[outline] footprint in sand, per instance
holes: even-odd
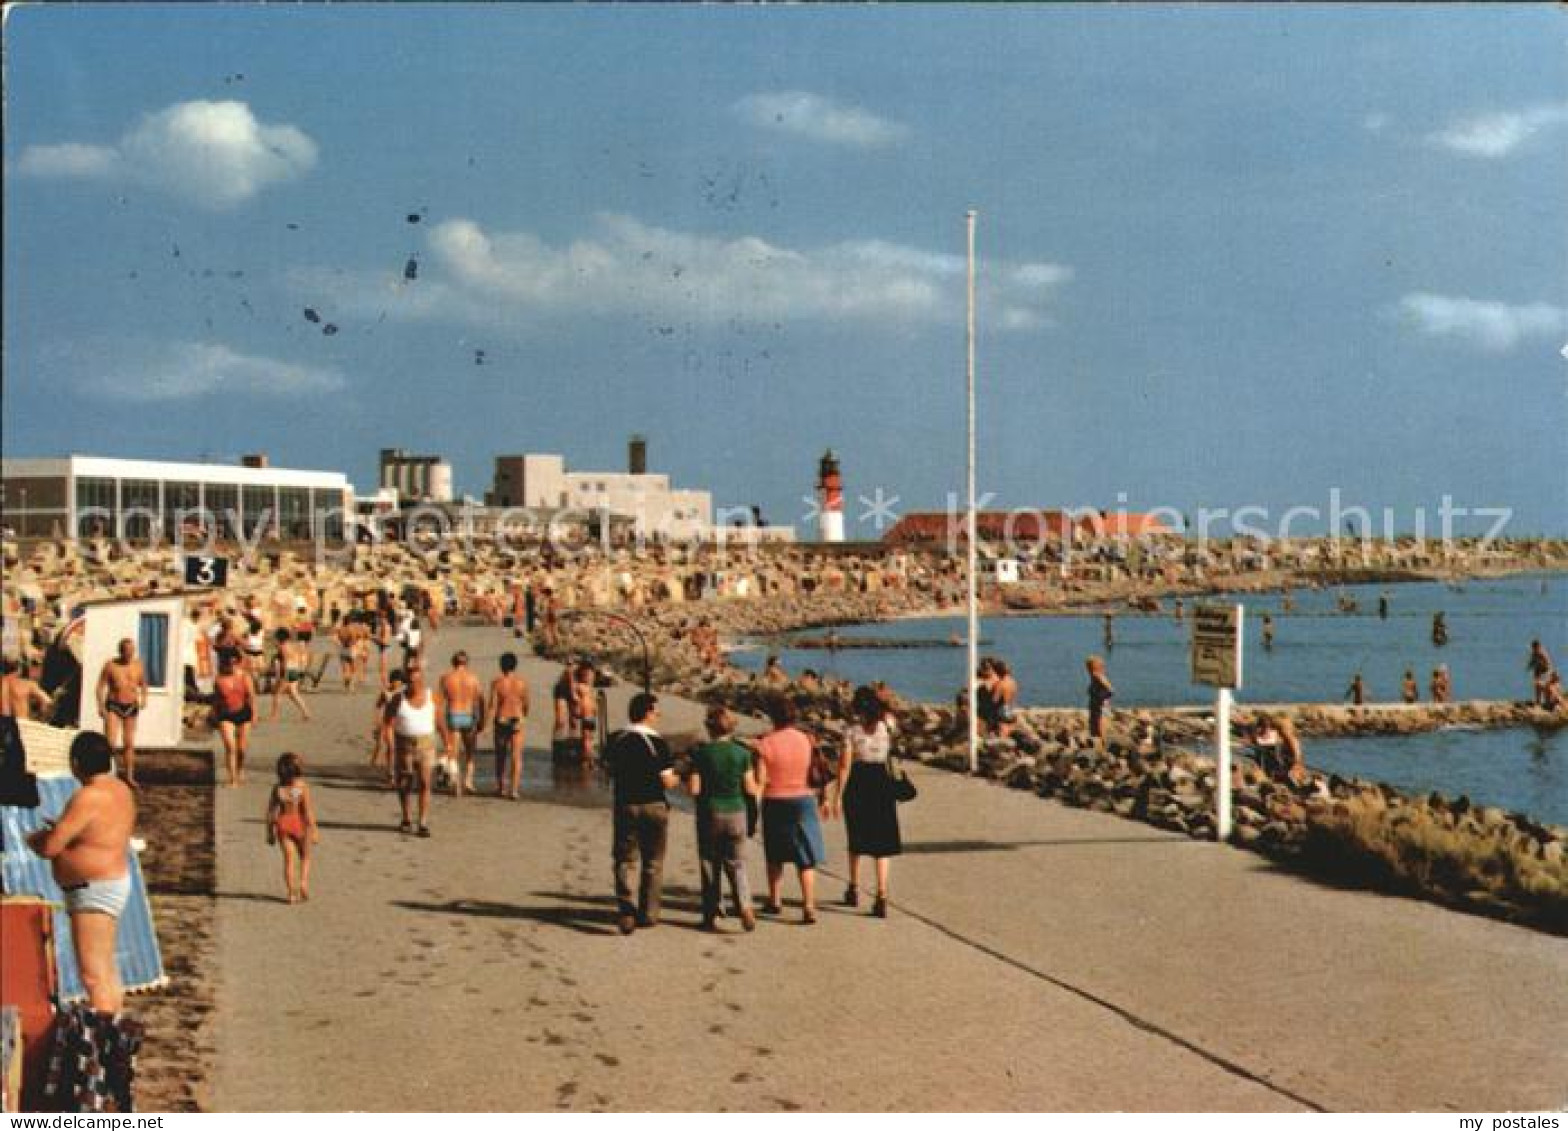
[[[572,1019],[581,1024],[591,1024],[594,1020],[594,1015],[579,1011],[571,1014]]]
[[[726,1032],[727,1028],[723,1023],[713,1023],[708,1028],[708,1033],[714,1035],[721,1035]]]
[[[741,1071],[731,1077],[731,1083],[738,1084],[744,1084],[754,1079],[749,1072]]]
[[[620,1066],[620,1060],[616,1057],[611,1055],[600,1053],[595,1053],[595,1058],[604,1066],[613,1068]]]
[[[758,1057],[767,1057],[773,1055],[774,1050],[765,1046],[754,1046],[751,1051]]]
[[[536,1008],[542,1008],[546,1007],[550,1004],[547,1000],[534,995],[529,998],[528,1002],[529,1006]]]

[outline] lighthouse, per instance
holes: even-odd
[[[827,543],[839,543],[844,541],[844,528],[842,487],[838,457],[829,449],[823,455],[819,463],[819,474],[816,487],[819,524],[819,541]]]

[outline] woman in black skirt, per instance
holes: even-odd
[[[849,882],[842,900],[849,908],[859,905],[858,874],[861,856],[870,856],[875,860],[876,888],[873,915],[886,918],[890,859],[902,853],[897,811],[887,764],[892,748],[893,729],[884,701],[873,688],[864,686],[857,689],[852,700],[853,721],[848,732],[845,756],[840,759],[838,791],[847,828],[849,856]]]

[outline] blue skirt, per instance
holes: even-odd
[[[796,798],[764,799],[762,809],[765,857],[769,865],[793,864],[802,869],[815,868],[826,862],[827,857],[815,797],[810,795]]]

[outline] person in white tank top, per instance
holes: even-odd
[[[411,817],[411,794],[418,788],[418,817],[417,836],[431,836],[428,823],[436,751],[434,738],[436,731],[436,695],[426,684],[422,664],[414,658],[407,666],[407,685],[403,693],[392,698],[386,706],[385,720],[393,726],[396,782],[402,818],[398,831],[415,832]]]

